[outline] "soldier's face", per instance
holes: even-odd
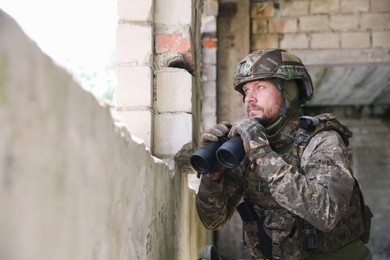
[[[247,113],[249,118],[260,118],[264,122],[270,122],[274,117],[278,115],[281,105],[281,92],[268,80],[261,80],[257,81],[249,82],[243,86],[243,90],[246,95],[244,100]]]

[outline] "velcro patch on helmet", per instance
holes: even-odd
[[[273,64],[275,65],[273,66],[277,66],[280,64],[278,62],[268,57],[267,60]]]
[[[281,75],[285,75],[289,78],[286,78],[287,80],[295,78],[306,77],[307,75],[307,73],[305,67],[300,65],[284,65],[280,67],[279,67],[276,73],[283,74]]]
[[[260,64],[260,67],[263,69],[267,71],[271,71],[271,68],[270,68],[263,64]]]
[[[284,52],[280,53],[282,54],[282,61],[285,62],[296,62],[301,63],[301,59],[300,61],[299,57],[295,56],[295,55],[288,52]]]

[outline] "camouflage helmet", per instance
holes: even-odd
[[[234,88],[244,96],[246,96],[242,89],[243,85],[248,82],[257,80],[272,79],[295,80],[299,89],[299,99],[301,104],[302,104],[311,99],[313,95],[313,86],[311,78],[301,60],[297,56],[282,49],[263,49],[252,53],[245,57],[238,65],[234,75]]]

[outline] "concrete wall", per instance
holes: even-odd
[[[199,223],[194,208],[194,192],[188,189],[187,174],[179,174],[182,164],[178,163],[172,168],[152,155],[143,142],[131,135],[121,122],[114,120],[112,114],[113,109],[102,105],[89,93],[81,89],[66,72],[40,51],[36,44],[29,39],[9,16],[0,10],[0,210],[0,259],[16,260],[73,259],[196,259],[200,246],[206,243],[208,234]],[[134,66],[130,64],[119,68],[119,75],[125,71],[124,76],[138,72],[142,75],[152,75],[148,66]],[[143,31],[151,37],[151,28],[136,28],[127,24],[118,30],[136,29],[133,33]]]
[[[372,224],[371,239],[368,245],[373,252],[375,259],[390,259],[390,236],[387,230],[390,230],[390,222],[388,221],[390,216],[390,192],[389,188],[390,182],[389,174],[390,170],[390,164],[389,160],[390,152],[390,120],[371,116],[364,116],[360,118],[356,117],[353,118],[349,117],[345,121],[354,133],[354,137],[351,143],[352,170],[359,181],[367,203],[373,211],[374,215]]]

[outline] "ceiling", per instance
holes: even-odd
[[[390,105],[390,65],[376,64],[366,64],[364,65],[324,66],[306,66],[312,78],[315,89],[315,93],[313,99],[307,104],[311,106],[366,105]]]

